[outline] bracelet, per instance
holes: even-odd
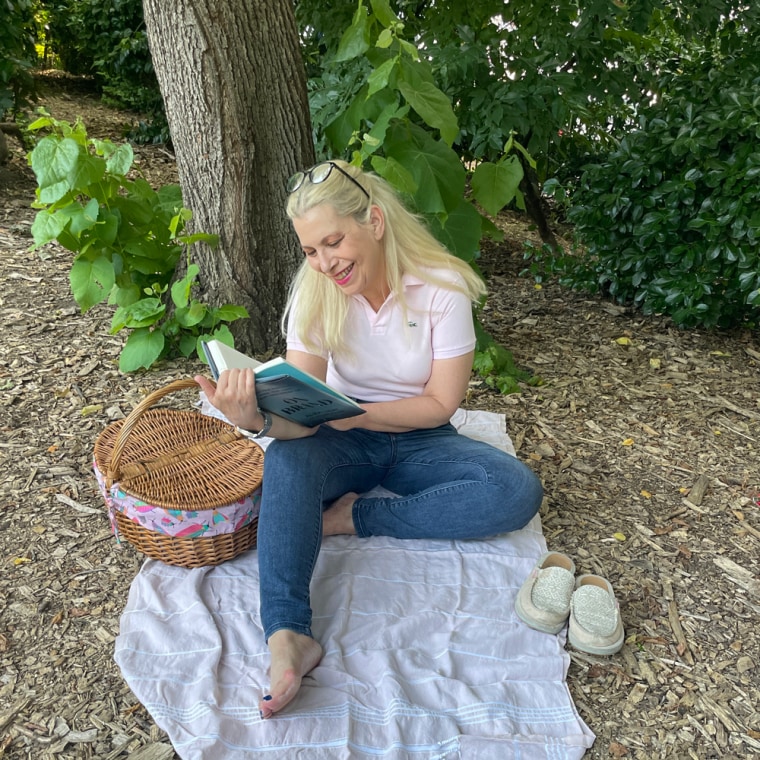
[[[261,409],[257,407],[257,412],[261,414],[264,422],[263,427],[259,431],[254,434],[253,438],[261,438],[267,435],[271,429],[273,422],[272,416],[268,412]]]

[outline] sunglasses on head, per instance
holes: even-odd
[[[289,178],[286,188],[289,194],[291,194],[300,188],[307,179],[313,184],[319,184],[324,182],[331,176],[333,169],[335,169],[354,183],[370,199],[369,192],[353,177],[334,162],[330,161],[326,161],[318,164],[307,170],[297,172]]]

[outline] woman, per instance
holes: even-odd
[[[258,535],[262,623],[271,655],[271,691],[260,701],[261,716],[269,718],[296,697],[302,678],[319,663],[323,651],[312,635],[309,585],[323,534],[387,535],[398,538],[480,538],[524,527],[539,509],[543,489],[532,471],[516,459],[488,445],[459,435],[449,421],[464,397],[471,372],[475,342],[471,305],[484,293],[484,285],[468,265],[446,252],[414,215],[408,213],[385,180],[340,161],[328,161],[290,178],[288,211],[305,256],[291,289],[283,323],[287,325],[287,360],[359,401],[366,413],[311,429],[258,411],[251,370],[230,370],[221,375],[215,390],[205,378],[196,378],[213,404],[238,426],[275,437],[266,452]],[[380,484],[399,497],[369,498],[360,495]]]

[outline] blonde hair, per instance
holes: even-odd
[[[352,216],[359,225],[369,224],[372,205],[381,208],[385,221],[383,239],[387,283],[405,311],[407,306],[402,285],[402,277],[407,274],[441,287],[465,293],[475,303],[487,292],[484,282],[468,264],[447,251],[431,233],[421,219],[407,210],[395,192],[387,182],[375,174],[366,172],[343,161],[336,160],[331,162],[353,177],[359,186],[335,169],[325,182],[313,183],[307,178],[299,188],[290,195],[287,206],[287,214],[291,220],[299,218],[318,205],[331,205],[339,216]],[[349,300],[333,282],[304,261],[298,270],[291,286],[282,322],[283,331],[288,320],[293,319],[296,334],[308,349],[317,353],[334,353],[344,349],[343,328],[348,312]],[[447,270],[460,276],[447,279],[436,277],[429,270]]]

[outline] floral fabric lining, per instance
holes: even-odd
[[[193,511],[189,510],[171,509],[152,505],[122,491],[117,481],[110,489],[106,489],[104,477],[94,461],[93,467],[96,478],[108,509],[112,530],[117,540],[121,541],[114,515],[119,512],[129,519],[145,528],[168,536],[193,538],[202,537],[211,537],[222,534],[233,533],[248,525],[258,516],[261,493],[260,489],[243,499],[234,503],[211,509]]]

